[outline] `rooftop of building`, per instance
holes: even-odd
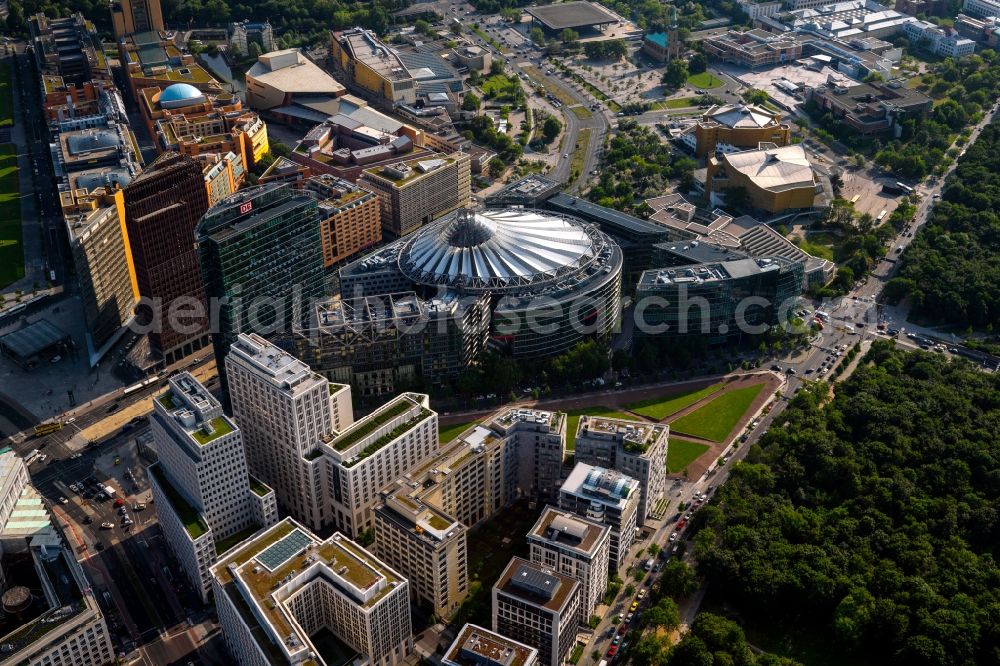
[[[359,419],[343,431],[333,436],[328,446],[340,455],[342,464],[348,468],[358,464],[392,442],[398,439],[431,417],[435,413],[425,407],[428,400],[425,394],[403,393],[365,417]],[[408,419],[398,424],[391,430],[358,451],[357,446],[372,434],[408,412],[412,412]]]
[[[443,167],[453,164],[460,158],[453,156],[436,153],[425,157],[410,160],[406,160],[386,165],[365,169],[364,174],[382,180],[391,182],[394,187],[401,187],[436,172]]]
[[[588,520],[570,512],[561,510],[551,506],[547,506],[533,527],[528,531],[528,536],[543,540],[555,544],[564,549],[571,549],[590,556],[596,553],[610,528],[604,525]]]
[[[643,454],[660,438],[666,436],[669,426],[635,421],[595,416],[582,416],[578,424],[577,439],[590,432],[601,435],[611,435],[621,438],[625,451],[632,454]]]
[[[904,109],[915,107],[932,106],[933,100],[919,90],[909,88],[900,81],[862,83],[851,86],[822,86],[816,89],[834,104],[844,109],[854,110],[860,106],[877,103]]]
[[[574,592],[580,584],[574,579],[543,566],[518,557],[513,557],[493,588],[526,604],[557,612],[564,612]]]
[[[183,525],[189,536],[193,540],[200,538],[208,532],[209,528],[201,515],[172,483],[158,462],[148,467],[150,473],[165,493],[171,509]]]
[[[204,446],[220,438],[237,430],[236,425],[222,413],[221,403],[199,382],[189,372],[183,372],[169,379],[169,388],[156,399],[165,414],[173,420],[176,428],[186,433],[189,438],[200,446]]]
[[[486,206],[527,205],[534,205],[560,191],[563,186],[560,182],[539,174],[531,174],[504,186],[486,198]]]
[[[644,271],[638,283],[640,288],[647,290],[681,284],[698,285],[709,283],[720,283],[729,280],[753,276],[768,272],[780,270],[789,260],[778,257],[768,257],[764,258],[745,258],[721,262],[690,265],[673,268],[663,268]]]
[[[286,653],[299,654],[310,650],[311,642],[284,602],[292,594],[306,585],[322,581],[364,611],[368,611],[406,580],[357,544],[339,533],[322,540],[289,517],[258,533],[232,550],[212,567],[212,573],[222,586],[247,623],[258,644],[278,663],[289,663]]]
[[[529,646],[477,625],[467,623],[461,629],[453,642],[443,654],[445,663],[461,666],[482,666],[486,664],[493,666],[525,666],[537,659],[537,650]]]
[[[635,496],[639,489],[639,482],[631,477],[625,475],[613,470],[577,462],[561,488],[562,492],[599,501],[602,503],[622,508]]]
[[[313,176],[306,180],[303,186],[305,190],[316,195],[321,207],[338,209],[362,199],[374,197],[373,193],[349,181],[330,174],[322,174]]]
[[[780,147],[770,144],[765,147],[743,151],[722,154],[717,159],[722,163],[746,176],[753,184],[762,189],[774,192],[800,188],[814,188],[816,181],[814,171],[803,147],[797,144]]]
[[[714,106],[704,113],[701,119],[701,123],[713,123],[735,129],[751,129],[775,127],[780,126],[780,114],[771,111],[761,106],[744,104],[728,104]]]
[[[522,423],[546,426],[551,431],[558,431],[564,414],[560,412],[526,408],[503,408],[485,422],[486,426],[500,432],[504,432],[516,427]]]
[[[582,198],[569,195],[563,192],[559,192],[547,199],[543,205],[547,210],[573,215],[598,224],[604,232],[616,237],[639,241],[665,236],[666,229],[655,221],[645,220],[623,212],[594,203]]]
[[[338,95],[345,93],[345,87],[325,71],[310,60],[298,49],[286,49],[262,54],[246,74],[247,77],[284,92],[294,94],[299,93]]]
[[[411,75],[395,50],[379,40],[374,32],[364,28],[355,28],[337,34],[336,38],[353,59],[361,62],[384,78],[393,81],[401,81],[411,79]]]
[[[526,9],[527,13],[551,31],[560,31],[567,28],[574,29],[619,22],[620,18],[599,4],[580,0],[542,6],[531,6]]]
[[[442,542],[452,538],[465,529],[459,521],[432,505],[425,502],[417,496],[422,486],[416,489],[404,484],[383,497],[382,512],[401,528],[418,538],[430,542]]]
[[[279,389],[294,395],[304,392],[325,381],[321,376],[313,372],[308,365],[259,335],[253,333],[249,334],[240,334],[230,349],[230,356],[239,359],[274,386]]]

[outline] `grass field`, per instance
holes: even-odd
[[[24,263],[16,149],[13,144],[0,145],[0,288],[24,277]]]
[[[570,111],[575,115],[582,120],[585,120],[591,118],[593,114],[589,109],[584,106],[580,105],[575,105],[570,108]]]
[[[699,98],[695,97],[684,97],[680,98],[670,99],[655,103],[651,106],[652,110],[667,109],[677,109],[697,106]]]
[[[571,179],[576,176],[573,175],[581,173],[586,157],[589,145],[591,133],[591,128],[585,128],[578,131],[576,145],[570,153],[570,169]]]
[[[668,473],[680,473],[695,460],[707,451],[710,447],[708,445],[672,438],[669,439],[667,458],[667,469]]]
[[[722,388],[722,384],[715,384],[707,387],[670,395],[663,397],[654,398],[627,404],[625,408],[650,419],[658,421],[677,412]]]
[[[13,91],[11,77],[10,66],[5,64],[0,67],[0,127],[5,127],[12,126],[14,121],[13,114]]]
[[[574,410],[567,412],[566,446],[567,450],[575,450],[575,436],[581,416],[602,416],[612,418],[631,420],[639,420],[636,416],[622,412],[617,411],[607,407],[601,406],[597,406],[584,409]]]
[[[697,88],[710,89],[721,87],[724,85],[723,81],[708,72],[703,72],[689,76],[687,82]]]
[[[443,444],[450,442],[472,425],[475,421],[461,423],[447,426],[439,426],[439,442]]]
[[[514,86],[507,76],[502,74],[498,74],[490,77],[483,82],[481,86],[484,95],[489,99],[499,101],[512,98],[514,91]]]
[[[723,393],[701,407],[671,423],[671,430],[676,432],[698,437],[712,441],[722,442],[734,428],[765,385],[761,383]]]
[[[562,86],[555,83],[550,83],[544,76],[540,70],[533,66],[523,66],[521,69],[532,79],[535,84],[543,86],[547,94],[551,94],[563,104],[567,106],[571,106],[580,102],[571,96]]]
[[[801,250],[818,258],[830,260],[834,260],[834,252],[833,247],[813,240],[796,239],[795,243]]]

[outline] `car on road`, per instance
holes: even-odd
[[[79,492],[81,489],[81,487],[75,483],[71,484],[70,484],[69,488],[74,492]]]
[[[607,657],[610,658],[614,657],[618,650],[618,645],[613,643],[609,648],[607,652]]]
[[[638,601],[633,601],[630,607],[630,614],[635,612],[638,608]]]
[[[92,524],[93,520],[90,516],[85,516],[82,522],[86,525]]]
[[[638,594],[637,597],[638,600],[642,600],[646,595],[646,591],[645,589],[641,589]]]
[[[68,504],[69,500],[65,497],[64,496],[60,496],[58,499],[61,504]]]
[[[672,543],[673,542],[677,540],[678,534],[677,532],[674,532],[669,536],[668,541]]]
[[[617,632],[618,636],[622,636],[627,632],[628,628],[628,624],[624,623],[623,623],[619,625]]]
[[[124,506],[124,500],[120,498],[119,498],[115,500],[114,505],[117,509]]]
[[[109,522],[102,522],[101,525],[101,529],[111,529],[114,527],[113,523]]]
[[[133,510],[136,511],[140,511],[145,510],[146,506],[144,503],[138,503],[133,506]]]

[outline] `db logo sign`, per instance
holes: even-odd
[[[253,205],[253,201],[248,201],[240,205],[240,213],[241,215],[249,213],[252,209]]]

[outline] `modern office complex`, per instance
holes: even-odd
[[[272,26],[269,21],[259,22],[252,22],[246,19],[240,22],[229,23],[229,43],[234,52],[244,55],[249,54],[249,45],[256,42],[264,53],[274,51],[277,47]]]
[[[332,385],[303,363],[256,334],[240,334],[225,360],[232,413],[242,429],[248,465],[251,473],[275,489],[279,503],[294,517],[318,530],[329,524],[332,518],[326,503],[327,472],[325,462],[309,455],[324,438],[330,439],[333,433],[348,427],[353,419],[349,386]],[[278,414],[287,414],[289,418],[274,418]]]
[[[162,155],[123,189],[125,220],[141,303],[137,315],[140,324],[148,328],[151,350],[165,364],[171,364],[208,344],[208,318],[203,306],[204,300],[197,252],[194,246],[195,228],[210,205],[200,165],[190,158],[169,153]],[[193,310],[181,322],[179,318],[180,312],[189,313]]]
[[[198,225],[196,235],[205,295],[214,320],[212,335],[216,358],[220,368],[230,345],[240,332],[255,332],[265,336],[290,336],[293,324],[309,318],[307,303],[323,294],[323,261],[317,201],[312,196],[295,190],[288,184],[273,183],[240,191],[210,209]]]
[[[628,555],[629,549],[635,541],[640,490],[638,481],[613,470],[577,463],[560,490],[559,508],[611,527],[609,562],[609,572],[613,574],[619,571]]]
[[[932,108],[933,100],[919,91],[911,89],[897,81],[885,83],[874,81],[849,87],[831,86],[820,86],[806,91],[808,99],[816,103],[822,111],[828,111],[836,118],[861,134],[869,135],[901,129],[901,123],[906,119],[925,115]]]
[[[717,153],[735,152],[742,149],[756,149],[761,142],[770,142],[780,146],[789,145],[791,137],[790,125],[781,121],[781,114],[759,106],[742,104],[731,104],[722,106],[714,106],[704,113],[688,136],[693,140],[693,149],[696,156],[700,158]]]
[[[537,649],[539,663],[548,666],[561,666],[576,639],[582,585],[574,579],[538,564],[514,557],[492,589],[492,627],[495,632]]]
[[[471,193],[471,160],[468,154],[456,153],[451,155],[435,154],[422,158],[366,169],[362,174],[359,182],[378,196],[381,203],[383,233],[391,238],[400,238],[408,235],[439,217],[469,204]]]
[[[379,200],[373,193],[350,182],[327,174],[310,177],[303,185],[306,191],[314,194],[319,202],[320,227],[324,266],[329,268],[380,242],[382,237]]]
[[[698,336],[707,339],[709,344],[720,344],[764,333],[772,326],[789,321],[803,286],[803,267],[801,263],[775,256],[766,258],[740,258],[724,261],[650,270],[644,273],[637,288],[637,303],[641,303],[636,312],[636,336],[671,337]]]
[[[547,506],[538,520],[526,536],[530,550],[529,557],[531,561],[577,580],[581,584],[579,619],[580,625],[587,625],[606,591],[608,582],[611,529],[604,524],[586,519],[570,512]]]
[[[639,482],[640,494],[636,524],[643,526],[655,511],[656,505],[666,497],[666,464],[669,430],[669,426],[592,416],[582,416],[579,421],[576,437],[575,461],[612,469]]]
[[[453,292],[463,295],[491,294],[491,342],[517,358],[539,358],[561,354],[587,338],[607,339],[619,320],[622,258],[619,247],[603,233],[575,218],[516,209],[478,211],[462,209],[381,250],[348,264],[340,272],[342,292],[349,294],[377,295],[414,289],[438,295]]]
[[[140,91],[147,88],[155,89],[150,95],[176,84],[186,84],[209,96],[219,96],[225,93],[221,84],[203,67],[197,61],[195,56],[179,49],[165,32],[155,30],[130,34],[119,39],[119,51],[121,63],[133,98],[141,107],[143,96]],[[176,101],[181,102],[189,100],[191,96],[187,92]]]
[[[259,528],[269,527],[278,521],[275,491],[248,475],[241,432],[234,422],[223,414],[221,404],[188,372],[171,377],[167,391],[154,399],[154,410],[150,422],[159,461],[148,469],[156,513],[170,547],[203,602],[207,602],[212,586],[210,568],[218,555]]]
[[[112,76],[102,48],[100,38],[93,23],[78,13],[62,18],[49,18],[42,12],[31,17],[28,22],[32,50],[39,73],[45,75],[55,75],[61,77],[65,83],[81,86],[95,80],[112,84]]]
[[[801,57],[803,48],[802,41],[793,35],[777,34],[758,29],[743,32],[732,30],[725,34],[710,37],[704,40],[703,44],[706,54],[720,60],[753,69],[784,62],[791,62]]]
[[[1000,1],[996,0],[965,0],[963,8],[966,13],[973,16],[980,17],[1000,16]]]
[[[459,631],[456,638],[445,652],[442,663],[446,666],[538,666],[538,650],[532,647],[506,637],[498,633],[468,622]]]
[[[353,297],[345,290],[342,295],[316,305],[309,325],[295,329],[295,353],[315,370],[332,381],[350,384],[357,395],[370,396],[395,393],[399,384],[420,379],[432,387],[445,384],[473,365],[477,357],[486,347],[489,338],[490,302],[488,294],[475,294],[463,297],[453,292],[423,300],[413,292]]]
[[[0,663],[32,666],[77,666],[82,664],[100,666],[114,663],[116,657],[104,616],[72,549],[68,547],[52,522],[43,499],[30,484],[27,466],[9,447],[0,451],[0,584],[5,612],[0,620]]]
[[[404,577],[350,539],[338,533],[323,541],[288,517],[276,525],[234,547],[229,554],[212,567],[214,597],[223,636],[237,664],[254,666],[343,663],[344,653],[330,634],[356,652],[359,663],[386,666],[402,663],[413,651],[408,582]]]
[[[721,203],[725,190],[742,187],[746,192],[751,206],[770,214],[776,214],[787,210],[808,209],[813,207],[819,184],[816,176],[803,148],[799,145],[778,146],[763,143],[756,149],[721,154],[708,159],[705,185],[706,195]]]
[[[164,25],[160,0],[112,0],[111,5],[112,21],[115,38],[119,39],[129,34],[150,31],[164,31]]]
[[[467,548],[467,529],[460,522],[433,506],[410,496],[411,488],[401,484],[397,489],[382,494],[382,503],[374,508],[375,553],[408,579],[414,601],[441,619],[449,618],[457,611],[468,591]]]
[[[393,48],[380,41],[374,32],[360,27],[338,33],[332,32],[329,53],[332,61],[345,74],[350,85],[376,97],[385,105],[390,107],[400,103],[413,104],[416,100],[416,80]]]

